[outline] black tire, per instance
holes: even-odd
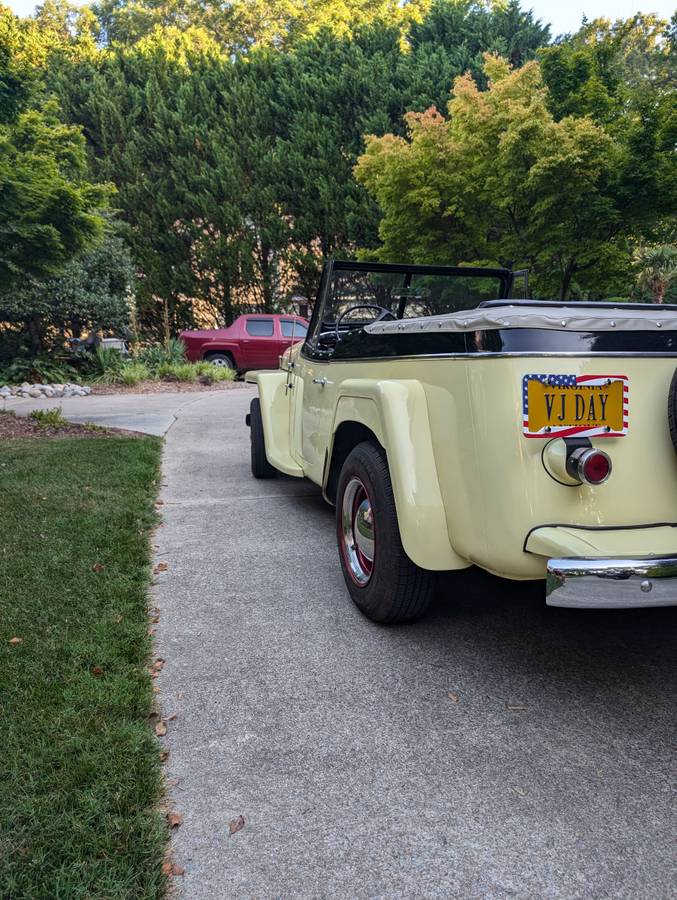
[[[402,545],[387,461],[384,451],[375,443],[365,442],[355,447],[344,463],[338,482],[336,512],[338,551],[345,581],[352,599],[365,616],[377,623],[392,624],[413,620],[423,615],[433,598],[436,581],[436,573],[421,569],[408,558]],[[358,547],[359,541],[353,538],[360,510],[364,510],[360,524],[366,523],[367,532],[357,528],[362,538],[369,534],[373,537],[373,552],[367,536],[365,555]],[[356,506],[363,488],[366,497]],[[369,575],[365,584],[359,582]]]
[[[212,353],[204,357],[206,361],[215,365],[230,369],[235,371],[235,366],[233,358],[227,353]]]
[[[677,368],[672,379],[669,392],[668,409],[668,419],[671,438],[676,454],[677,452]]]
[[[251,400],[249,422],[250,426],[251,470],[253,476],[258,479],[264,479],[276,477],[277,471],[267,460],[265,449],[265,440],[259,398]]]

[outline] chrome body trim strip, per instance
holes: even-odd
[[[547,562],[546,604],[550,606],[574,608],[611,609],[657,607],[677,605],[677,555],[669,557],[621,558],[573,558],[551,559]]]
[[[516,351],[495,352],[489,351],[472,351],[460,353],[393,355],[364,357],[360,356],[339,359],[332,357],[324,359],[313,356],[309,356],[301,351],[301,356],[310,362],[321,364],[347,364],[406,360],[437,359],[453,359],[466,360],[493,358],[592,358],[596,359],[619,358],[677,358],[677,352],[623,352],[619,351],[593,352],[564,351],[560,352]]]

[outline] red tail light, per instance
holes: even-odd
[[[611,458],[604,452],[595,448],[588,448],[577,448],[570,454],[567,460],[567,470],[571,476],[586,484],[597,485],[604,483],[610,476],[612,469]]]

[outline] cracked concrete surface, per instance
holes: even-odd
[[[313,484],[286,478],[257,483],[249,474],[248,432],[243,419],[253,390],[201,395],[180,410],[167,436],[164,458],[163,525],[157,532],[157,557],[169,566],[157,579],[158,651],[167,661],[158,680],[165,714],[176,713],[165,739],[173,807],[184,815],[173,835],[174,858],[187,872],[177,882],[185,898],[286,897],[430,897],[665,898],[674,896],[675,872],[673,805],[675,610],[593,612],[545,608],[541,584],[510,584],[479,573],[460,597],[452,577],[444,577],[433,612],[423,622],[384,629],[366,621],[348,600],[336,557],[333,516]],[[229,837],[228,822],[242,814],[245,828]]]

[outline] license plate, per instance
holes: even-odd
[[[523,377],[523,429],[525,436],[535,438],[565,437],[575,435],[583,436],[616,437],[626,435],[628,428],[628,377],[620,375],[610,375],[530,374]]]

